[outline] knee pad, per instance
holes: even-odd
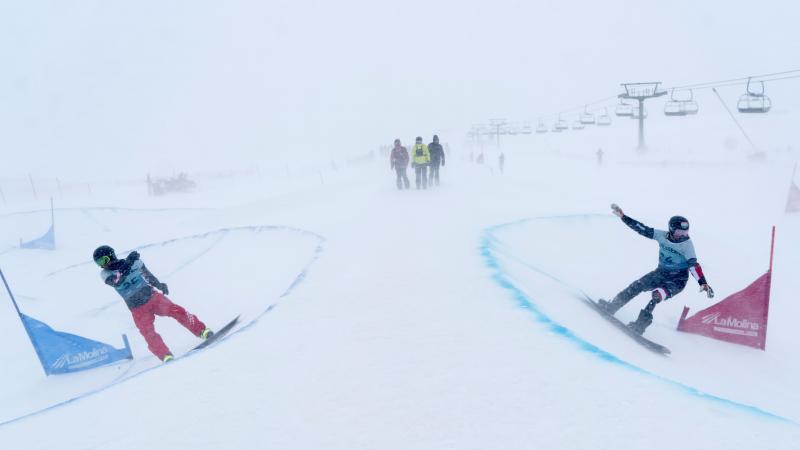
[[[652,300],[653,300],[657,303],[658,303],[667,299],[669,295],[665,288],[657,288],[656,289],[652,291]]]

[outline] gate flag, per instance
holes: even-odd
[[[117,349],[109,345],[73,334],[56,331],[46,324],[22,313],[19,308],[1,269],[0,276],[28,335],[45,372],[48,375],[69,373],[93,368],[112,363],[124,359],[133,359],[132,353],[126,336],[123,334],[124,349]]]
[[[55,241],[54,218],[54,212],[53,201],[51,197],[51,225],[48,231],[42,236],[36,239],[26,242],[22,242],[20,239],[20,248],[29,249],[34,249],[55,250]]]
[[[774,246],[775,227],[772,229],[772,243],[769,270],[743,290],[733,294],[716,304],[697,313],[690,318],[686,318],[689,308],[685,306],[678,324],[677,330],[702,335],[720,340],[748,346],[764,350],[766,342]]]

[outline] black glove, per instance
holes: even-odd
[[[131,262],[134,261],[138,260],[140,258],[140,254],[136,251],[132,251],[127,257],[126,259]]]
[[[166,283],[161,283],[157,286],[154,286],[159,290],[165,295],[169,295],[169,292],[168,287]]]
[[[114,263],[109,265],[109,269],[119,272],[122,277],[127,276],[133,264],[133,260],[131,260],[127,259],[118,260]]]

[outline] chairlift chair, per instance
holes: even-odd
[[[624,101],[620,100],[620,104],[616,106],[615,111],[615,115],[622,117],[628,116],[627,117],[633,116],[634,112],[633,111],[634,109],[632,104],[625,103]]]
[[[753,92],[750,87],[751,78],[748,78],[746,93],[741,96],[737,104],[737,108],[740,113],[766,113],[771,109],[772,103],[770,98],[765,95],[764,81],[761,81],[761,92]]]
[[[691,101],[686,102],[684,106],[685,110],[688,115],[692,115],[697,114],[699,110],[699,106],[697,102],[693,100],[689,100]]]
[[[555,122],[555,126],[559,131],[563,130],[567,130],[569,127],[567,121],[563,120],[559,114],[559,119]]]
[[[526,124],[521,127],[520,132],[521,134],[528,135],[532,134],[533,132],[532,128],[530,124]]]
[[[693,91],[689,89],[690,95],[688,99],[676,99],[674,95],[674,89],[672,89],[670,99],[665,103],[664,110],[664,114],[668,116],[684,116],[698,113],[699,107],[697,103],[693,98]]]
[[[588,112],[587,108],[585,107],[584,111],[579,117],[581,124],[588,125],[595,124],[595,118],[594,114]]]
[[[548,129],[544,122],[540,120],[536,128],[536,133],[547,133],[548,131]]]
[[[572,129],[575,130],[583,130],[585,126],[584,125],[580,120],[574,120],[572,124]]]
[[[603,114],[602,114],[597,117],[597,125],[600,126],[607,126],[611,125],[611,120],[609,115],[608,114],[607,108],[604,108],[604,110]]]

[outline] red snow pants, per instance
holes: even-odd
[[[153,294],[148,302],[131,310],[134,322],[140,332],[147,342],[149,350],[161,360],[167,355],[171,353],[160,335],[155,330],[154,325],[155,315],[173,317],[176,320],[198,338],[206,326],[202,321],[194,315],[188,312],[181,306],[173,303],[161,293],[154,290]]]

